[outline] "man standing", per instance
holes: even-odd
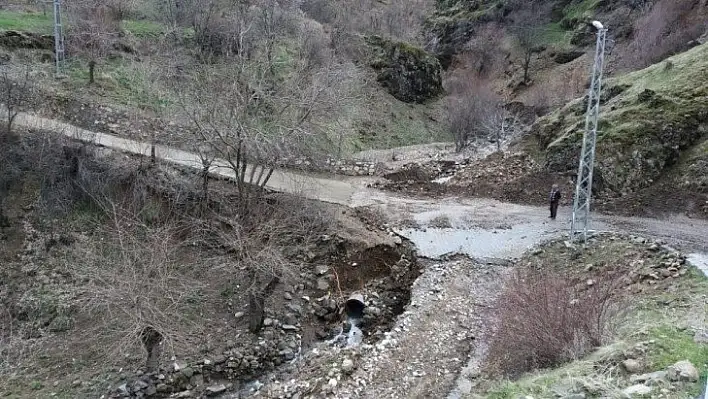
[[[550,217],[552,220],[556,220],[557,211],[561,197],[561,193],[559,189],[557,184],[553,184],[549,197],[550,205]]]

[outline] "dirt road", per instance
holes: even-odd
[[[441,200],[421,200],[402,197],[366,188],[367,179],[316,178],[286,171],[276,171],[267,186],[273,190],[304,195],[309,198],[354,207],[369,207],[384,213],[398,233],[414,242],[422,256],[432,258],[455,252],[467,254],[472,260],[430,262],[413,288],[411,304],[397,322],[389,337],[373,349],[360,351],[356,370],[349,379],[336,386],[336,397],[366,398],[443,397],[452,390],[451,399],[472,389],[465,375],[474,372],[475,361],[483,347],[477,344],[470,345],[471,336],[482,332],[483,324],[476,312],[493,298],[503,275],[508,271],[503,261],[521,256],[527,249],[544,240],[566,233],[569,229],[570,209],[561,207],[557,221],[550,221],[546,208],[502,203],[494,200],[449,198]],[[708,248],[708,221],[690,219],[678,216],[662,220],[605,216],[596,214],[592,225],[593,229],[623,231],[662,240],[671,245],[704,258]],[[88,131],[65,123],[23,114],[15,122],[26,127],[54,131],[75,139],[134,154],[150,156],[150,145],[105,134]],[[202,166],[199,155],[163,146],[156,146],[156,156],[163,161],[200,170]],[[256,396],[270,397],[271,388],[280,392],[296,383],[292,380],[306,378],[306,371],[300,370],[284,383],[268,383]],[[217,161],[211,173],[228,178],[235,177],[224,161]],[[472,349],[469,360],[466,352]]]
[[[292,172],[276,170],[272,175],[266,187],[275,191],[299,194],[312,199],[349,206],[351,198],[355,191],[355,185],[335,179],[325,179],[297,174]],[[30,129],[34,129],[59,133],[73,139],[127,153],[145,156],[151,156],[151,147],[150,143],[135,141],[104,133],[95,132],[80,128],[70,124],[25,113],[19,113],[14,124]],[[155,155],[157,159],[177,165],[202,171],[203,165],[201,159],[198,154],[185,151],[161,145],[155,145]],[[235,173],[225,160],[217,160],[211,165],[210,173],[224,178],[235,179]],[[252,166],[248,166],[246,173],[250,173]]]
[[[548,222],[545,208],[508,204],[486,199],[413,200],[365,188],[367,178],[325,178],[309,176],[288,171],[276,170],[266,186],[272,190],[303,195],[307,198],[354,207],[363,206],[373,206],[384,209],[388,215],[400,219],[404,215],[415,215],[415,223],[424,224],[435,218],[448,218],[454,229],[428,230],[424,232],[417,229],[401,229],[400,233],[416,242],[424,255],[434,257],[449,252],[460,251],[474,257],[512,257],[520,255],[525,249],[543,239],[551,237],[568,230],[569,209],[561,209],[557,221]],[[693,251],[708,252],[708,221],[692,220],[685,217],[676,217],[663,220],[651,219],[612,217],[597,215],[593,227],[598,230],[615,230],[631,232],[665,240],[675,246]],[[137,155],[150,156],[151,144],[127,139],[113,135],[86,130],[66,123],[20,112],[14,123],[29,128],[57,132],[74,139]],[[190,168],[201,170],[203,166],[200,158],[197,154],[157,144],[155,148],[156,157],[163,161]],[[211,166],[211,173],[225,178],[235,178],[234,173],[225,160],[218,160]]]

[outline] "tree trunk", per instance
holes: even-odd
[[[161,343],[163,338],[161,333],[160,333],[152,327],[148,326],[143,329],[140,336],[142,342],[147,352],[146,365],[147,372],[153,372],[158,370],[160,358],[162,350]]]
[[[92,61],[89,61],[89,84],[94,84],[95,80],[95,69],[96,63],[94,60],[90,60]]]
[[[277,284],[278,280],[276,277],[271,277],[268,283],[262,288],[257,284],[249,294],[249,331],[254,334],[257,334],[263,326],[265,314],[265,299],[270,295]]]
[[[0,228],[7,227],[10,225],[9,220],[4,214],[1,203],[0,202]]]
[[[254,334],[256,334],[260,331],[263,326],[264,318],[264,306],[265,298],[259,293],[254,292],[249,294],[249,331]]]
[[[524,83],[528,83],[529,79],[529,71],[532,53],[530,50],[525,53],[524,63],[523,64],[523,69],[524,73],[523,80]]]
[[[501,130],[497,130],[496,138],[497,150],[499,152],[501,152],[501,138],[503,137],[505,128],[505,121],[506,120],[502,119]]]
[[[203,202],[204,211],[206,209],[208,202],[208,190],[210,162],[208,161],[203,161],[202,180]]]

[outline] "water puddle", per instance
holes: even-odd
[[[708,277],[708,254],[702,253],[693,253],[686,256],[688,261],[688,262],[695,266],[704,273],[705,276]]]
[[[544,239],[556,233],[552,230],[539,229],[538,224],[518,224],[506,229],[496,229],[490,230],[478,228],[460,229],[448,228],[402,229],[395,232],[410,240],[416,245],[419,255],[430,258],[437,258],[443,255],[453,253],[461,253],[476,258],[511,258],[520,256],[527,250]]]

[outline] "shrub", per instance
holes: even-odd
[[[599,276],[591,280],[583,280],[567,276],[555,271],[547,271],[524,268],[513,275],[494,308],[497,321],[497,328],[491,339],[488,356],[489,372],[513,376],[536,369],[552,367],[583,356],[603,343],[611,331],[612,323],[618,316],[620,297],[621,279],[614,275]]]

